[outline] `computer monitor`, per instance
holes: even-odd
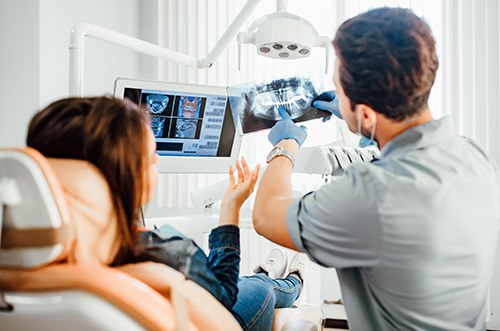
[[[241,143],[241,136],[236,133],[235,126],[226,87],[221,87],[137,80],[118,78],[115,82],[115,96],[121,98],[127,98],[147,109],[151,117],[151,125],[155,136],[157,147],[157,152],[160,157],[158,169],[162,173],[225,173],[230,165],[236,161]]]

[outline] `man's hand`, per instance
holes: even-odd
[[[319,95],[314,99],[312,104],[316,108],[330,113],[338,118],[343,120],[343,116],[340,112],[338,101],[335,91],[326,91]],[[359,142],[359,147],[375,146],[376,142],[370,139],[363,136]],[[331,115],[323,118],[323,123],[331,119]]]
[[[344,119],[343,118],[340,112],[338,100],[336,97],[336,93],[332,90],[333,91],[328,91],[324,92],[313,99],[312,106],[320,110],[328,112],[334,115],[340,119]],[[323,118],[323,123],[331,119],[331,115]]]
[[[292,120],[290,116],[286,110],[280,107],[279,106],[278,111],[282,118],[282,119],[275,124],[272,128],[268,136],[268,138],[272,145],[274,146],[282,140],[287,139],[293,139],[301,146],[307,137],[307,134],[305,126],[297,126]]]

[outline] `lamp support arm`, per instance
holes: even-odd
[[[248,0],[244,7],[240,11],[239,13],[231,23],[228,28],[213,48],[206,57],[198,61],[198,68],[206,68],[211,67],[216,60],[227,46],[232,38],[237,34],[241,27],[255,9],[257,5],[262,1],[260,0]]]
[[[277,0],[277,10],[278,12],[283,11],[287,12],[288,0]]]

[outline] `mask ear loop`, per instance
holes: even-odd
[[[357,133],[360,135],[362,135],[361,128],[361,119],[362,121],[361,111],[358,111],[357,114]]]
[[[362,132],[361,131],[361,122],[362,118],[361,113],[362,112],[358,111],[357,118],[358,121],[357,126],[357,133],[363,136]],[[374,139],[377,123],[377,119],[376,121],[375,119],[370,135],[370,140],[374,141]],[[376,117],[374,118],[376,119]]]
[[[370,137],[370,140],[374,141],[374,139],[377,123],[377,119],[375,116],[375,122],[374,122]]]

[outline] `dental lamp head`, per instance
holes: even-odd
[[[263,56],[278,59],[295,59],[304,58],[309,56],[313,47],[324,47],[326,55],[325,72],[327,72],[330,59],[330,38],[323,36],[319,36],[318,32],[310,22],[296,15],[286,12],[286,10],[278,7],[278,12],[266,15],[256,20],[250,27],[247,32],[240,32],[237,37],[238,43],[238,69],[240,69],[241,63],[241,52],[243,44],[251,44],[255,45],[258,53]]]

